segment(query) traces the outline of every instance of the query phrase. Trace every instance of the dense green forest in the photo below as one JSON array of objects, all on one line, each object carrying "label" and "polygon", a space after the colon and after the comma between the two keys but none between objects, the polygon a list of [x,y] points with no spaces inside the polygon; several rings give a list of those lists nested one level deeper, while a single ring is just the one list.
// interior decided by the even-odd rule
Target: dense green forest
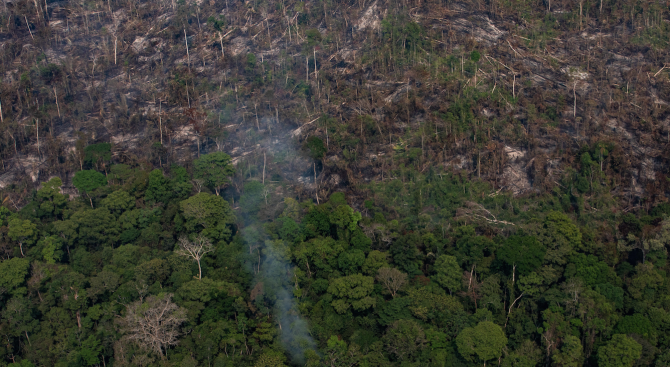
[{"label": "dense green forest", "polygon": [[[1,365],[14,366],[471,366],[490,364],[509,366],[667,366],[670,362],[670,301],[667,250],[670,239],[670,205],[662,203],[640,217],[617,209],[606,191],[583,184],[583,172],[563,181],[566,190],[521,199],[491,189],[490,184],[455,173],[407,168],[393,173],[397,178],[360,187],[368,198],[357,212],[342,192],[333,193],[327,201],[299,200],[278,194],[288,183],[248,174],[239,198],[226,189],[235,171],[227,154],[219,152],[202,155],[187,167],[174,165],[165,170],[109,163],[101,173],[92,161],[72,178],[80,194],[75,198],[61,193],[61,179],[52,178],[31,194],[30,202],[18,212],[0,206],[2,259],[0,265]],[[581,153],[582,172],[597,169],[593,150]],[[584,208],[581,191],[602,203],[600,208]],[[88,151],[104,152],[107,147],[96,146]]]}]

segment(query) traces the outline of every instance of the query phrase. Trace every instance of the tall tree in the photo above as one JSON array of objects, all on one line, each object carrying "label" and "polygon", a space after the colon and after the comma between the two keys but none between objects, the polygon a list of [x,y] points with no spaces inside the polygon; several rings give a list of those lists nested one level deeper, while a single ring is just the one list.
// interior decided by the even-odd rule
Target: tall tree
[{"label": "tall tree", "polygon": [[397,269],[393,268],[384,267],[379,269],[376,278],[389,292],[394,298],[397,293],[407,282],[407,274],[403,273]]},{"label": "tall tree", "polygon": [[187,237],[183,236],[179,239],[179,249],[175,252],[180,255],[189,257],[196,261],[198,265],[199,271],[199,275],[198,279],[202,279],[202,275],[201,260],[207,253],[214,251],[214,247],[209,239],[199,234],[193,241],[189,240]]},{"label": "tall tree", "polygon": [[173,193],[172,182],[166,177],[164,175],[162,171],[158,169],[154,169],[149,175],[149,179],[147,189],[145,193],[145,197],[148,202],[153,202],[162,203],[166,204],[170,199]]},{"label": "tall tree", "polygon": [[339,298],[331,303],[333,307],[338,313],[344,314],[351,306],[355,310],[361,311],[369,308],[375,306],[375,299],[370,296],[374,288],[374,279],[360,274],[350,275],[351,276],[342,277],[331,280],[330,284],[327,292]]},{"label": "tall tree", "polygon": [[25,282],[26,277],[28,274],[30,263],[28,259],[20,258],[13,258],[0,262],[0,289],[5,290],[0,295],[3,299],[5,294],[13,295],[26,293]]},{"label": "tall tree", "polygon": [[107,167],[112,157],[111,151],[111,147],[112,147],[110,143],[98,143],[96,144],[92,144],[84,148],[84,161],[87,165],[92,166],[99,170],[100,169],[107,171]]},{"label": "tall tree", "polygon": [[610,341],[598,350],[598,365],[601,367],[632,367],[636,360],[640,358],[642,350],[642,346],[633,339],[623,334],[615,334]]},{"label": "tall tree", "polygon": [[192,232],[200,230],[202,235],[215,239],[223,240],[227,240],[232,233],[230,226],[234,223],[236,219],[230,206],[223,198],[203,192],[195,195],[181,202],[180,205],[186,220],[185,225],[186,229]]},{"label": "tall tree", "polygon": [[91,207],[93,208],[93,204],[90,195],[91,192],[97,188],[103,186],[107,184],[107,178],[101,173],[96,171],[90,170],[83,170],[75,173],[73,180],[73,185],[81,192],[87,195],[89,199]]},{"label": "tall tree", "polygon": [[137,343],[140,347],[153,352],[164,358],[168,348],[178,344],[178,339],[181,334],[180,327],[187,319],[186,314],[186,309],[178,306],[172,302],[172,294],[163,294],[159,296],[150,296],[144,300],[141,299],[126,306],[126,314],[122,321],[123,329],[126,334],[126,338]]},{"label": "tall tree", "polygon": [[194,161],[194,177],[197,179],[202,179],[206,185],[214,189],[217,196],[220,194],[220,189],[230,182],[230,178],[235,173],[235,169],[231,162],[231,158],[228,154],[221,152],[216,152],[204,155]]},{"label": "tall tree", "polygon": [[37,238],[37,229],[36,225],[29,220],[22,220],[18,218],[14,218],[9,220],[9,230],[8,234],[11,239],[19,243],[21,255],[25,257],[24,250],[24,245],[29,245],[34,243]]},{"label": "tall tree", "polygon": [[526,275],[541,266],[546,252],[546,248],[540,244],[534,236],[521,236],[516,235],[508,237],[503,246],[498,249],[496,253],[496,258],[505,264],[510,274],[514,272],[518,275]]},{"label": "tall tree", "polygon": [[466,360],[473,361],[477,359],[485,364],[488,361],[499,358],[502,354],[503,349],[507,343],[507,339],[504,332],[501,327],[489,321],[483,321],[473,328],[470,327],[463,329],[456,339],[456,344],[459,352]]},{"label": "tall tree", "polygon": [[433,268],[436,273],[433,277],[434,280],[443,287],[449,290],[450,293],[460,290],[462,283],[462,276],[463,272],[457,261],[456,257],[447,255],[440,255],[436,261]]},{"label": "tall tree", "polygon": [[578,367],[582,365],[583,353],[583,349],[580,339],[572,335],[567,335],[562,341],[562,345],[560,349],[555,351],[552,357],[552,359],[556,366],[569,367]]},{"label": "tall tree", "polygon": [[40,204],[40,210],[42,211],[39,216],[49,216],[54,217],[61,214],[67,203],[67,196],[60,193],[62,184],[61,178],[55,177],[42,184],[42,188],[37,191],[37,197]]},{"label": "tall tree", "polygon": [[117,215],[117,216],[124,212],[132,209],[135,205],[135,199],[131,197],[129,193],[123,190],[117,190],[108,195],[108,196],[100,201],[101,205],[106,208],[112,213]]},{"label": "tall tree", "polygon": [[384,336],[384,342],[388,351],[394,355],[401,361],[407,360],[417,355],[421,350],[425,348],[427,342],[425,333],[419,324],[412,320],[397,320],[387,330]]}]

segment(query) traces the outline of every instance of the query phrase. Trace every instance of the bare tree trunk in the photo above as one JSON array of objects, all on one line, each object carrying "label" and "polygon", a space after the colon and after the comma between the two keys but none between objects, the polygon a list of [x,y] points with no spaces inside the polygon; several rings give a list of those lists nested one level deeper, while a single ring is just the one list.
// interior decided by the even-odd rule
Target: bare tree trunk
[{"label": "bare tree trunk", "polygon": [[481,178],[481,153],[482,152],[478,151],[478,159],[477,164],[478,178]]},{"label": "bare tree trunk", "polygon": [[[58,114],[59,118],[61,118],[61,115],[58,101],[56,88],[54,85],[53,90],[54,88],[55,102],[57,106]],[[1,110],[0,108],[0,112],[1,114]]]},{"label": "bare tree trunk", "polygon": [[39,139],[39,119],[36,119],[36,134],[37,146],[38,154],[41,158],[40,144]]},{"label": "bare tree trunk", "polygon": [[161,146],[163,145],[163,141],[162,126],[162,119],[161,114],[162,102],[159,98],[159,122],[160,138]]},{"label": "bare tree trunk", "polygon": [[505,329],[508,322],[509,317],[511,313],[512,308],[517,301],[525,294],[523,293],[513,301],[508,310],[508,313],[506,318],[505,327],[504,325]]},{"label": "bare tree trunk", "polygon": [[34,37],[30,28],[30,26],[27,20],[27,18],[24,14],[24,18],[30,34],[32,39],[34,40]]},{"label": "bare tree trunk", "polygon": [[258,104],[254,103],[255,115],[257,126],[257,130],[260,131],[259,121],[257,111],[257,105]]},{"label": "bare tree trunk", "polygon": [[189,91],[188,90],[188,84],[186,80],[186,89],[187,97],[189,108],[191,108],[190,99]]},{"label": "bare tree trunk", "polygon": [[188,46],[187,34],[185,28],[184,29],[185,40],[187,55],[187,61],[189,69],[190,71],[190,56]]},{"label": "bare tree trunk", "polygon": [[573,87],[573,117],[576,117],[576,80]]},{"label": "bare tree trunk", "polygon": [[314,181],[315,187],[315,194],[317,202],[317,204],[319,204],[318,189],[317,178],[315,166],[315,162],[313,165],[314,175],[315,183]]},{"label": "bare tree trunk", "polygon": [[37,18],[39,21],[40,15],[40,10],[38,5],[37,0],[34,0],[34,4],[36,9]]},{"label": "bare tree trunk", "polygon": [[225,57],[223,44],[222,40],[222,36],[221,32],[219,32],[220,38],[220,43],[221,47],[222,57],[223,58]]}]

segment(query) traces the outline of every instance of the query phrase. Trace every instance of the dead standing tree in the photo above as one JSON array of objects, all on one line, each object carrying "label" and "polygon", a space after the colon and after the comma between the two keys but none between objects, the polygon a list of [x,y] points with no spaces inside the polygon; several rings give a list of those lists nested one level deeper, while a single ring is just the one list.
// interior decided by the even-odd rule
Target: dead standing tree
[{"label": "dead standing tree", "polygon": [[135,342],[141,347],[156,353],[165,358],[167,352],[167,348],[178,344],[178,338],[181,333],[179,329],[181,324],[187,320],[186,313],[186,309],[179,307],[171,301],[173,294],[165,294],[161,296],[150,296],[144,302],[140,300],[126,306],[126,316],[121,322],[124,327],[126,334],[126,338]]},{"label": "dead standing tree", "polygon": [[190,257],[197,262],[199,270],[199,275],[198,279],[202,279],[201,260],[207,253],[214,251],[214,247],[209,239],[199,234],[194,240],[195,241],[191,241],[186,237],[181,237],[179,240],[179,249],[175,252],[180,255]]},{"label": "dead standing tree", "polygon": [[[194,108],[189,108],[183,110],[184,115],[187,119],[187,123],[192,126],[197,138],[197,156],[200,157],[201,145],[201,140],[203,135],[206,136],[206,122],[207,114],[204,112],[199,112]],[[187,89],[188,91],[188,84]],[[190,99],[189,104],[190,106]]]},{"label": "dead standing tree", "polygon": [[384,267],[379,269],[377,274],[376,279],[383,284],[386,289],[391,293],[392,297],[395,297],[398,291],[406,284],[407,280],[407,274],[403,273],[397,269]]}]

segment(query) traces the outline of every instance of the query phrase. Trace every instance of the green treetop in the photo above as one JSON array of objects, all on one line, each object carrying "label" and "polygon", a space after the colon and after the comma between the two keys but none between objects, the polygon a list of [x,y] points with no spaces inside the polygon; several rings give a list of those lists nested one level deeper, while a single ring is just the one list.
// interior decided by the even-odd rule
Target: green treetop
[{"label": "green treetop", "polygon": [[216,152],[204,155],[194,161],[194,178],[204,180],[204,184],[214,189],[217,196],[218,196],[222,187],[230,182],[230,177],[234,174],[235,170],[234,166],[232,165],[230,156],[222,152]]},{"label": "green treetop", "polygon": [[578,367],[582,365],[582,359],[583,349],[580,339],[572,335],[567,335],[562,341],[562,345],[560,349],[555,351],[552,357],[553,362],[558,366],[567,367]]},{"label": "green treetop", "polygon": [[73,185],[80,191],[88,196],[90,201],[91,207],[93,207],[92,199],[89,194],[94,190],[99,187],[103,186],[107,184],[107,178],[101,173],[96,171],[90,170],[83,170],[75,173],[73,180]]},{"label": "green treetop", "polygon": [[505,241],[503,246],[497,250],[496,254],[498,260],[502,261],[506,266],[509,273],[515,272],[520,275],[526,275],[540,267],[544,258],[546,250],[533,236],[520,236],[516,235],[510,237]]},{"label": "green treetop", "polygon": [[332,303],[333,308],[339,313],[345,313],[351,307],[358,311],[367,309],[375,305],[375,299],[370,296],[374,287],[374,278],[365,276],[359,274],[332,279],[328,288],[328,292],[339,298]]},{"label": "green treetop", "polygon": [[[13,258],[8,260],[3,260],[0,264],[0,288],[5,289],[4,291],[13,295],[18,294],[24,294],[27,290],[23,287],[25,283],[25,279],[28,274],[30,263],[28,259],[20,258]],[[0,295],[1,298],[4,295]]]},{"label": "green treetop", "polygon": [[228,239],[232,233],[229,226],[233,224],[236,219],[228,202],[221,197],[202,192],[195,195],[185,200],[180,203],[184,216],[186,229],[191,232],[202,231],[202,235],[215,239]]},{"label": "green treetop", "polygon": [[632,367],[636,360],[640,358],[642,350],[642,346],[631,338],[623,334],[615,334],[610,341],[598,350],[598,363],[599,367]]},{"label": "green treetop", "polygon": [[40,203],[40,210],[42,211],[39,216],[56,216],[61,214],[67,203],[67,197],[59,192],[62,185],[61,178],[55,177],[42,184],[42,188],[37,191],[37,197]]},{"label": "green treetop", "polygon": [[135,200],[126,191],[122,190],[117,190],[108,195],[105,199],[101,200],[101,205],[106,208],[111,212],[115,214],[119,215],[124,212],[132,209],[135,205]]},{"label": "green treetop", "polygon": [[9,229],[8,234],[11,239],[19,243],[21,254],[23,256],[25,256],[24,251],[24,245],[31,245],[36,241],[38,233],[37,232],[37,228],[35,224],[28,220],[22,220],[18,218],[13,218],[9,220]]},{"label": "green treetop", "polygon": [[507,339],[504,332],[501,327],[489,321],[483,321],[473,328],[467,328],[463,329],[456,339],[456,342],[459,353],[467,360],[472,361],[478,360],[485,363],[488,361],[499,358],[502,354],[503,349],[507,343]]},{"label": "green treetop", "polygon": [[462,270],[458,263],[456,257],[447,255],[440,255],[437,259],[434,265],[434,269],[436,273],[433,277],[434,280],[443,287],[447,289],[451,292],[460,290],[462,283]]}]

